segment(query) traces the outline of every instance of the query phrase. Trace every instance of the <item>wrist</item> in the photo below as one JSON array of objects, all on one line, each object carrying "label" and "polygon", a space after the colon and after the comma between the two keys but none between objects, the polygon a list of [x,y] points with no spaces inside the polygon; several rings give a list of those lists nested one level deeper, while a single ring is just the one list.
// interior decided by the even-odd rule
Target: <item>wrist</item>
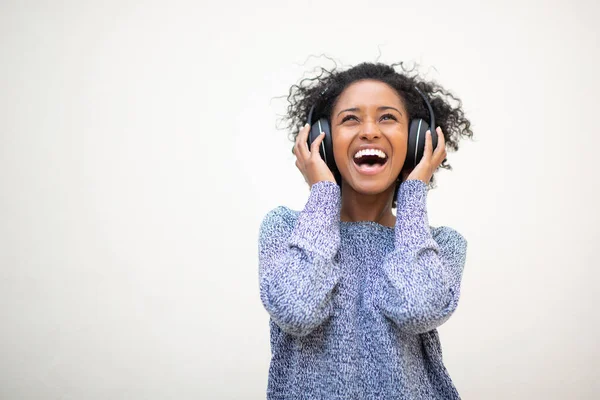
[{"label": "wrist", "polygon": [[412,209],[410,210],[420,209],[424,210],[426,207],[428,188],[427,182],[420,179],[407,179],[406,181],[402,182],[398,191],[397,199],[397,208],[399,211],[405,209]]},{"label": "wrist", "polygon": [[296,227],[290,238],[290,244],[306,249],[312,250],[322,257],[327,258],[333,257],[339,245],[339,227],[341,204],[340,188],[336,183],[325,180],[316,183],[312,185],[310,194],[307,202],[303,210],[299,215]]},{"label": "wrist", "polygon": [[339,213],[339,209],[341,206],[341,190],[335,181],[325,180],[320,180],[311,185],[309,197],[304,209],[309,212],[323,212],[327,214],[332,214]]}]

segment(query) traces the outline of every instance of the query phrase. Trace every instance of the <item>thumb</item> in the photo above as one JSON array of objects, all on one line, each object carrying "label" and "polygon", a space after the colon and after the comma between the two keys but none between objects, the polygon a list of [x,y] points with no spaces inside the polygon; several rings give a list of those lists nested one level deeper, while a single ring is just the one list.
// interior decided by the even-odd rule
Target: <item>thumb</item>
[{"label": "thumb", "polygon": [[318,155],[320,158],[319,151],[319,147],[323,141],[325,137],[325,133],[323,132],[321,132],[319,136],[315,139],[311,145],[311,155]]}]

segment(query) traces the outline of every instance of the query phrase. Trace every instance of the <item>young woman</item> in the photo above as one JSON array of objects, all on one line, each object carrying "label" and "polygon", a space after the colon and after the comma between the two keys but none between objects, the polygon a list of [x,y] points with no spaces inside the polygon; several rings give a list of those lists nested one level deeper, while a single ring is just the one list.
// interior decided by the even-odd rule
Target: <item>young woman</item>
[{"label": "young woman", "polygon": [[[426,205],[427,193],[433,182],[433,174],[439,167],[450,168],[446,161],[446,148],[458,149],[458,139],[471,136],[470,123],[464,116],[459,100],[435,83],[424,81],[404,69],[400,72],[392,65],[364,63],[346,70],[325,71],[317,78],[302,81],[290,89],[287,120],[295,135],[296,165],[310,186],[310,193],[303,211],[295,211],[283,206],[268,212],[261,225],[259,236],[259,276],[261,300],[269,314],[272,355],[267,392],[267,399],[458,399],[459,395],[443,363],[440,342],[436,328],[446,321],[457,307],[467,245],[465,238],[451,227],[429,227]],[[423,151],[416,166],[407,162],[410,126],[432,121],[431,110],[436,122],[435,136],[427,132]],[[312,108],[311,123],[323,117],[329,123],[334,162],[325,163],[320,152],[325,135],[321,135],[308,146],[311,125],[306,123]]]}]

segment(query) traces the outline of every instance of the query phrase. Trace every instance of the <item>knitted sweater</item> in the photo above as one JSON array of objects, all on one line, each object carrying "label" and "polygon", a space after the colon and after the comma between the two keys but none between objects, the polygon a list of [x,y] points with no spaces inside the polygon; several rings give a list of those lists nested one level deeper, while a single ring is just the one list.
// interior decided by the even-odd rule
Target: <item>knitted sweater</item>
[{"label": "knitted sweater", "polygon": [[407,180],[401,184],[398,194],[395,227],[387,227],[374,222],[340,222],[341,196],[339,185],[323,180],[312,186],[306,205],[302,211],[293,211],[286,207],[278,207],[268,213],[262,222],[259,235],[259,284],[261,301],[270,316],[270,331],[271,359],[266,399],[359,399],[460,399],[443,363],[440,341],[436,328],[446,321],[457,307],[467,244],[463,236],[449,227],[429,227],[426,209],[427,186],[422,180]]}]

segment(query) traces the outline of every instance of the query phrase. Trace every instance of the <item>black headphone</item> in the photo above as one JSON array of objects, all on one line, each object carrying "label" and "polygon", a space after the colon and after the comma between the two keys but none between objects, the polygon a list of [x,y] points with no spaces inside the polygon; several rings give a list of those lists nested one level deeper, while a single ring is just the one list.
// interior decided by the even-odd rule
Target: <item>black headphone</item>
[{"label": "black headphone", "polygon": [[[435,118],[432,107],[426,96],[415,86],[415,90],[420,94],[428,108],[430,120],[429,125],[423,118],[416,118],[411,120],[409,129],[407,153],[403,168],[414,168],[419,162],[423,155],[425,146],[426,132],[430,127],[435,127]],[[311,127],[308,138],[308,147],[324,131],[325,136],[320,146],[320,155],[332,172],[340,185],[341,183],[341,178],[334,159],[333,152],[333,144],[329,120],[323,117],[312,123],[312,117],[315,107],[313,103],[308,115],[308,123]],[[434,128],[432,131],[432,143],[434,151],[437,146],[438,141],[437,133]]]}]

